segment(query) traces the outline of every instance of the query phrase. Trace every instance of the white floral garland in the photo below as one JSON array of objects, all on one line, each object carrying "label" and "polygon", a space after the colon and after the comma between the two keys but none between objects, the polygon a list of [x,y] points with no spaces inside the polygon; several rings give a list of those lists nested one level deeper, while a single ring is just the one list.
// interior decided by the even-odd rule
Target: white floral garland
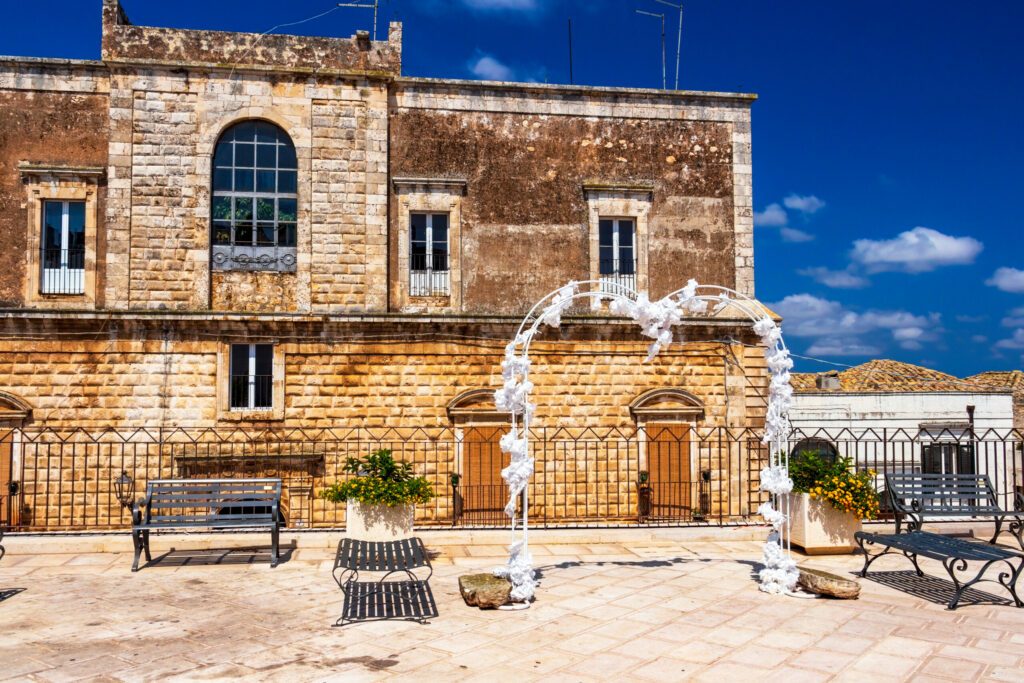
[{"label": "white floral garland", "polygon": [[[779,327],[756,301],[725,288],[699,285],[691,278],[685,287],[657,301],[651,301],[647,295],[622,287],[615,293],[602,292],[599,281],[571,282],[541,299],[525,317],[514,339],[506,346],[502,369],[503,386],[494,393],[497,410],[511,413],[511,430],[500,439],[501,449],[510,456],[510,463],[501,473],[509,488],[510,495],[505,511],[511,520],[513,538],[508,563],[493,570],[496,575],[509,578],[513,586],[511,596],[512,602],[528,602],[533,598],[537,583],[528,546],[527,484],[535,469],[529,442],[530,424],[537,407],[529,401],[533,385],[529,378],[530,366],[529,347],[541,325],[559,328],[562,314],[578,299],[611,300],[610,312],[632,318],[639,326],[643,335],[653,340],[648,349],[647,362],[673,342],[673,329],[687,317],[716,315],[729,306],[735,308],[753,321],[753,330],[760,338],[771,377],[763,441],[769,448],[769,465],[761,471],[761,489],[771,494],[771,501],[762,504],[757,511],[772,528],[764,547],[763,558],[764,567],[759,573],[761,591],[777,594],[792,593],[799,574],[789,548],[786,511],[776,507],[792,489],[785,446],[791,427],[787,416],[792,402],[790,375],[793,363]],[[516,505],[522,499],[522,536],[516,538]],[[590,285],[590,291],[581,291],[581,285]]]}]

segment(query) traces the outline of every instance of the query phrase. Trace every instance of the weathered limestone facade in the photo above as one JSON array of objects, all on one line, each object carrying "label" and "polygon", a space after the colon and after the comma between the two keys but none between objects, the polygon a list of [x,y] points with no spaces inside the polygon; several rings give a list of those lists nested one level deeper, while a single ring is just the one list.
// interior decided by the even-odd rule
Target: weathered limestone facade
[{"label": "weathered limestone facade", "polygon": [[[123,524],[108,483],[125,465],[125,445],[45,449],[28,432],[47,430],[147,429],[156,444],[129,446],[136,477],[222,475],[242,446],[170,444],[163,435],[177,429],[226,433],[306,433],[246,458],[248,472],[271,472],[288,479],[293,523],[336,523],[341,513],[315,499],[315,490],[337,474],[341,455],[363,454],[368,442],[342,448],[336,443],[345,430],[433,429],[434,447],[410,458],[436,483],[439,499],[420,518],[450,523],[457,505],[448,484],[452,474],[474,477],[460,441],[467,431],[501,424],[485,396],[498,385],[502,348],[533,301],[566,281],[597,277],[598,221],[607,215],[636,221],[637,287],[661,297],[693,278],[753,295],[750,108],[754,96],[402,78],[400,25],[392,24],[386,41],[235,34],[133,26],[116,0],[104,0],[102,60],[78,61],[0,58],[0,234],[7,247],[0,256],[0,386],[24,407],[25,444],[8,449],[21,490],[16,513],[24,526],[72,528]],[[684,424],[693,431],[758,428],[764,419],[764,360],[745,321],[725,319],[688,323],[679,342],[651,364],[636,330],[600,310],[581,310],[535,351],[539,429],[634,431],[648,422]],[[294,149],[296,166],[294,262],[283,268],[216,263],[213,236],[214,151],[226,130],[247,120],[269,122],[285,133]],[[539,453],[537,510],[551,519],[635,519],[637,472],[648,467],[645,446],[597,461]],[[59,197],[86,203],[86,293],[49,293],[40,282],[40,202]],[[704,458],[696,441],[687,447],[685,485],[707,470],[714,485],[703,511],[732,517],[750,514],[738,502],[749,485],[750,450],[720,449]],[[445,291],[425,295],[410,284],[411,216],[418,211],[448,216]],[[232,344],[273,344],[272,410],[233,409],[229,373]],[[639,397],[656,390],[669,391],[656,408],[636,408]]]}]

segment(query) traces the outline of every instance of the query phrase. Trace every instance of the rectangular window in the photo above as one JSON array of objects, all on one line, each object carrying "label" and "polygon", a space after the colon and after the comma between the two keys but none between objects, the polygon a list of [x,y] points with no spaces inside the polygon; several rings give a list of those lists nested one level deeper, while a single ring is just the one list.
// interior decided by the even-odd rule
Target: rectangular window
[{"label": "rectangular window", "polygon": [[85,290],[84,274],[85,256],[85,201],[44,201],[41,242],[41,261],[42,267],[41,294],[83,294]]},{"label": "rectangular window", "polygon": [[230,356],[230,410],[273,410],[273,344],[232,344]]},{"label": "rectangular window", "polygon": [[448,222],[448,214],[412,213],[410,217],[410,296],[446,296],[450,294]]},{"label": "rectangular window", "polygon": [[599,269],[602,293],[620,293],[625,287],[636,289],[636,272],[635,223],[633,219],[600,218],[599,223]]}]

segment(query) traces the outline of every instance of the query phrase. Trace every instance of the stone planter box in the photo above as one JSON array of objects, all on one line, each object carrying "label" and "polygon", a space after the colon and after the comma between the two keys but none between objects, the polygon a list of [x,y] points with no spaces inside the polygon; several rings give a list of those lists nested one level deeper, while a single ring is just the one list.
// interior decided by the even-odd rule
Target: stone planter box
[{"label": "stone planter box", "polygon": [[861,530],[862,526],[861,520],[852,513],[838,511],[828,502],[812,499],[808,493],[795,493],[789,495],[789,524],[792,544],[800,547],[809,555],[838,554],[851,554],[856,546],[853,533]]},{"label": "stone planter box", "polygon": [[383,505],[365,505],[353,500],[347,500],[346,536],[358,540],[382,542],[411,538],[413,533],[414,504],[390,507]]}]

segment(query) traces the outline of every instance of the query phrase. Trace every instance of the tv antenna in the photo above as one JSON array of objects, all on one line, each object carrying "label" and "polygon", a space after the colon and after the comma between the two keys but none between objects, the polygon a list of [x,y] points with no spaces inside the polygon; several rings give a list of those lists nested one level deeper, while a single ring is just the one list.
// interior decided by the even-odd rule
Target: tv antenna
[{"label": "tv antenna", "polygon": [[680,54],[681,52],[681,34],[683,18],[683,5],[670,2],[666,0],[653,0],[664,5],[678,9],[678,22],[677,47],[675,77],[674,89],[678,91],[679,87]]},{"label": "tv antenna", "polygon": [[665,41],[665,13],[655,13],[643,10],[637,9],[635,11],[639,14],[656,18],[660,18],[661,22],[661,41],[662,63],[662,88],[667,90],[666,64]]},{"label": "tv antenna", "polygon": [[362,8],[373,9],[373,17],[372,40],[376,40],[377,23],[378,8],[379,0],[373,0],[372,4],[350,2],[352,3],[338,3],[336,6],[340,8]]}]

